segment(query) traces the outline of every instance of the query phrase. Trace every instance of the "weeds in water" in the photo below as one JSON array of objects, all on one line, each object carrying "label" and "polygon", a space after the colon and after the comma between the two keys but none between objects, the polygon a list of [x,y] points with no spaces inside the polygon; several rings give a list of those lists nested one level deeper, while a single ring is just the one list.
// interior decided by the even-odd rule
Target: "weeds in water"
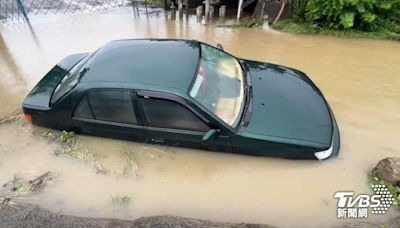
[{"label": "weeds in water", "polygon": [[76,158],[82,160],[87,160],[87,156],[89,155],[88,150],[85,148],[78,148],[78,140],[75,136],[75,132],[70,132],[64,131],[58,136],[57,140],[58,144],[54,150],[53,153],[56,155],[64,155],[68,156],[72,158]]},{"label": "weeds in water", "polygon": [[[166,155],[170,156],[172,152],[170,152],[171,148],[163,146],[162,148],[158,148],[158,147],[150,144],[146,141],[139,147],[141,148],[135,148],[138,150],[134,150],[126,146],[121,148],[121,153],[122,151],[125,156],[125,158],[121,166],[120,171],[116,174],[121,174],[125,176],[128,176],[132,174],[136,176],[139,176],[140,167],[139,164],[139,156],[137,156],[137,153],[140,153],[142,159],[144,155],[145,155],[153,159],[158,159],[163,156]],[[154,153],[150,152],[150,150],[154,151]],[[142,151],[143,148],[146,151]]]},{"label": "weeds in water", "polygon": [[131,204],[131,198],[128,196],[116,197],[112,197],[111,195],[111,200],[113,205],[117,207],[125,207]]},{"label": "weeds in water", "polygon": [[28,196],[34,193],[43,190],[47,186],[53,181],[55,176],[51,172],[47,172],[32,179],[14,176],[13,180],[8,182],[1,187],[0,192],[0,207],[10,205],[8,206],[13,206],[18,205],[11,200],[18,199],[23,199]]},{"label": "weeds in water", "polygon": [[126,147],[125,147],[123,148],[122,149],[123,154],[124,153],[126,157],[121,167],[120,173],[127,176],[133,173],[136,176],[138,176],[138,172],[139,168],[137,160],[135,157],[134,151]]},{"label": "weeds in water", "polygon": [[0,118],[0,125],[6,124],[14,122],[17,122],[21,127],[24,123],[25,125],[24,116],[21,110],[19,109],[16,110],[10,114],[4,117]]},{"label": "weeds in water", "polygon": [[98,174],[108,174],[109,172],[101,163],[97,161],[92,153],[85,147],[81,145],[79,141],[74,132],[62,131],[61,133],[47,132],[43,133],[42,136],[47,139],[51,142],[55,142],[55,147],[52,153],[57,156],[64,156],[93,163],[93,166]]},{"label": "weeds in water", "polygon": [[[262,27],[264,22],[263,20],[257,19],[243,19],[238,22],[233,24],[224,24],[218,25],[218,27],[233,28],[253,28]],[[266,21],[265,23],[267,23]]]}]

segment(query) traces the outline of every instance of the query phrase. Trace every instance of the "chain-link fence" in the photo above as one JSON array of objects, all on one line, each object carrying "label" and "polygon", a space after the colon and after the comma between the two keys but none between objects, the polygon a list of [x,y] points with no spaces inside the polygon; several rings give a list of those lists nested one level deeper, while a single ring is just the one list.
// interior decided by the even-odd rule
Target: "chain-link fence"
[{"label": "chain-link fence", "polygon": [[29,15],[46,14],[85,12],[105,10],[115,7],[119,7],[133,4],[137,3],[137,0],[0,0],[0,21],[13,20],[21,20],[25,18],[27,19]]}]

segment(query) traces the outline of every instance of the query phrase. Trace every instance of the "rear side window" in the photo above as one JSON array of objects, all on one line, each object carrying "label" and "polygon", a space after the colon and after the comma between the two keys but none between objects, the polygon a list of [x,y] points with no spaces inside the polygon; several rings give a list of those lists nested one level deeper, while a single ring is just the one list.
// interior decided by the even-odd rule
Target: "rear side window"
[{"label": "rear side window", "polygon": [[87,93],[89,94],[83,97],[76,109],[74,113],[74,117],[87,118],[91,118],[99,120],[122,123],[133,124],[137,124],[137,119],[133,107],[132,99],[130,91],[122,90],[98,90]]},{"label": "rear side window", "polygon": [[92,112],[89,106],[88,100],[86,94],[81,100],[79,104],[75,110],[73,115],[74,117],[85,118],[94,119],[93,113]]},{"label": "rear side window", "polygon": [[89,92],[88,97],[90,106],[92,109],[95,119],[100,120],[123,123],[136,124],[137,122],[136,116],[133,107],[132,99],[130,91],[120,90],[108,90],[102,91],[97,91]]},{"label": "rear side window", "polygon": [[178,103],[171,101],[162,99],[146,98],[140,98],[145,117],[149,126],[154,127],[177,129],[197,131],[205,132],[209,130],[209,127],[193,113],[185,107]]}]

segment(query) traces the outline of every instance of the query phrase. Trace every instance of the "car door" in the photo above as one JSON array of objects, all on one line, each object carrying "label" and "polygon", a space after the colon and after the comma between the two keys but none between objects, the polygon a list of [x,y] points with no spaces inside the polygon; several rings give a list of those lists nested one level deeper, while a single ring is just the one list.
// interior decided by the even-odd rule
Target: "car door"
[{"label": "car door", "polygon": [[78,132],[86,134],[133,140],[138,141],[145,141],[145,135],[141,121],[137,118],[137,114],[132,96],[133,92],[127,89],[95,89],[87,92],[81,98],[73,113],[73,120]]},{"label": "car door", "polygon": [[183,98],[170,94],[156,92],[142,91],[137,92],[137,103],[139,107],[147,137],[146,141],[150,143],[162,144],[172,146],[179,146],[211,150],[224,151],[231,151],[231,147],[229,137],[221,132],[216,139],[206,144],[202,141],[203,136],[212,128],[212,124],[186,102]]}]

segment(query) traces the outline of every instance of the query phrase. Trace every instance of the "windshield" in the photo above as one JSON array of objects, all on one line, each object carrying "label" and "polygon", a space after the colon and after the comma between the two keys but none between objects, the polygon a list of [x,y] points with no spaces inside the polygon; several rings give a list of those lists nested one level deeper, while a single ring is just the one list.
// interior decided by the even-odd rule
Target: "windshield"
[{"label": "windshield", "polygon": [[237,59],[227,54],[220,50],[213,47],[201,44],[201,56],[198,73],[190,90],[190,96],[202,104],[206,108],[227,124],[233,127],[236,127],[240,119],[240,115],[243,108],[244,98],[244,91],[243,72],[240,64]]}]

